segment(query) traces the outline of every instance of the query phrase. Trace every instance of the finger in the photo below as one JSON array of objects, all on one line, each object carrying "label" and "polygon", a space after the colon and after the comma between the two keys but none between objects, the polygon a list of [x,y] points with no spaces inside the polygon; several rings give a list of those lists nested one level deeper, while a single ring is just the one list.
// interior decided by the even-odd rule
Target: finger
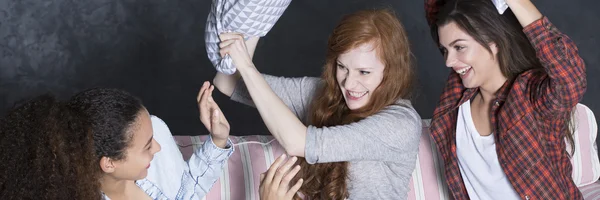
[{"label": "finger", "polygon": [[259,189],[259,193],[262,194],[265,186],[264,182],[266,174],[265,176],[265,173],[261,173],[260,176]]},{"label": "finger", "polygon": [[286,156],[287,155],[283,154],[278,158],[274,161],[274,162],[269,168],[267,172],[265,183],[265,185],[271,185],[271,183],[276,172],[279,167],[283,162],[285,160]]},{"label": "finger", "polygon": [[200,110],[200,115],[201,121],[209,131],[210,132],[212,132],[211,119],[211,108],[208,103],[208,99],[209,91],[207,91],[210,84],[206,84],[204,88],[204,92],[203,92],[199,102],[198,101],[198,105]]},{"label": "finger", "polygon": [[207,81],[205,81],[202,86],[197,96],[197,102],[200,102],[200,100],[202,96],[202,95],[206,89],[207,85],[208,87],[209,82]]},{"label": "finger", "polygon": [[225,40],[220,42],[219,44],[219,48],[223,48],[228,46],[232,44],[236,41],[235,39],[231,39],[229,40]]},{"label": "finger", "polygon": [[227,47],[220,48],[219,53],[222,58],[229,54],[229,50],[230,46],[225,46]]},{"label": "finger", "polygon": [[298,191],[301,187],[303,183],[303,179],[299,179],[294,186],[291,187],[286,194],[284,199],[292,199],[293,197]]},{"label": "finger", "polygon": [[219,37],[221,41],[232,40],[236,40],[243,39],[243,35],[239,33],[232,32],[230,33],[221,33],[219,36]]},{"label": "finger", "polygon": [[280,185],[286,187],[284,188],[288,188],[289,186],[290,181],[295,177],[300,170],[301,169],[299,165],[296,165],[294,168],[285,175],[281,181]]},{"label": "finger", "polygon": [[214,89],[214,85],[211,85],[208,91],[209,95],[209,102],[213,103],[215,102],[212,96]]},{"label": "finger", "polygon": [[213,110],[211,118],[211,122],[212,132],[210,133],[219,133],[220,131],[219,121],[220,117],[219,116],[220,114],[218,110]]},{"label": "finger", "polygon": [[[294,156],[287,160],[287,162],[278,169],[273,179],[272,185],[281,185],[281,181],[283,178],[283,176],[287,174],[292,166],[294,165],[297,160],[297,157]],[[284,187],[287,188],[287,187],[288,186]]]}]

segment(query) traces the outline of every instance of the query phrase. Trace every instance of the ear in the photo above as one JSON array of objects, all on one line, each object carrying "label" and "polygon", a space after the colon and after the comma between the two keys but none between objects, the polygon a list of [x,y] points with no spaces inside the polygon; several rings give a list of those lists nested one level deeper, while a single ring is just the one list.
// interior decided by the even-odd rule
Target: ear
[{"label": "ear", "polygon": [[498,48],[496,43],[492,42],[488,44],[490,45],[489,46],[491,50],[494,57],[497,57],[498,52]]},{"label": "ear", "polygon": [[111,158],[105,157],[103,156],[100,161],[99,163],[101,168],[103,172],[108,173],[113,173],[115,171],[116,167],[115,163],[114,162]]}]

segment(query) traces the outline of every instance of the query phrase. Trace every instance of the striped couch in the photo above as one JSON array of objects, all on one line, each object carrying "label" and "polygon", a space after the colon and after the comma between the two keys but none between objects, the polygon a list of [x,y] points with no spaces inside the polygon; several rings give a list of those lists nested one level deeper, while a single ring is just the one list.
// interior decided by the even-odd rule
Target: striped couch
[{"label": "striped couch", "polygon": [[[267,170],[276,157],[284,153],[283,149],[272,136],[254,135],[253,136],[231,137],[236,146],[236,150],[227,163],[220,178],[205,198],[211,200],[258,200],[259,175]],[[573,180],[580,188],[586,200],[591,199],[600,200],[600,164],[595,140],[597,135],[597,123],[591,110],[579,103],[575,117],[576,121],[575,146],[576,151],[572,159],[573,167]],[[423,120],[423,134],[421,139],[416,167],[410,185],[411,190],[408,195],[408,200],[444,200],[449,199],[445,181],[442,175],[443,169],[435,147],[431,145],[428,132],[429,120]],[[191,156],[193,149],[201,145],[207,136],[174,136],[185,159]]]}]

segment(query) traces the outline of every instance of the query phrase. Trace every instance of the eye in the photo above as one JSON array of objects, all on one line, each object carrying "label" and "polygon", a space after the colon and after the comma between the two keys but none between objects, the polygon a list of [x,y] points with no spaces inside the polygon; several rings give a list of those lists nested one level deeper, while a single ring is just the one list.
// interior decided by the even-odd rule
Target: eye
[{"label": "eye", "polygon": [[367,75],[371,73],[368,71],[360,71],[361,76],[362,75]]},{"label": "eye", "polygon": [[458,51],[460,51],[464,49],[466,47],[462,46],[454,46],[454,48]]},{"label": "eye", "polygon": [[341,70],[345,69],[345,67],[343,65],[337,64],[337,68]]}]

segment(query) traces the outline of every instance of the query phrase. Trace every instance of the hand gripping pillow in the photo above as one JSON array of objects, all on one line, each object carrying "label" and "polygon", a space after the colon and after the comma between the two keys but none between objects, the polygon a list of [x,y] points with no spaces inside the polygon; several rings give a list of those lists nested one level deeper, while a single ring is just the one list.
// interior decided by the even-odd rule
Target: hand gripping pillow
[{"label": "hand gripping pillow", "polygon": [[220,56],[219,47],[220,40],[218,34],[225,32],[235,32],[242,33],[246,39],[251,36],[263,37],[267,34],[289,5],[292,0],[213,0],[205,29],[205,40],[208,57],[215,67],[217,71],[227,74],[231,74],[235,73],[236,69],[232,62],[231,58],[227,55],[223,58]]}]

